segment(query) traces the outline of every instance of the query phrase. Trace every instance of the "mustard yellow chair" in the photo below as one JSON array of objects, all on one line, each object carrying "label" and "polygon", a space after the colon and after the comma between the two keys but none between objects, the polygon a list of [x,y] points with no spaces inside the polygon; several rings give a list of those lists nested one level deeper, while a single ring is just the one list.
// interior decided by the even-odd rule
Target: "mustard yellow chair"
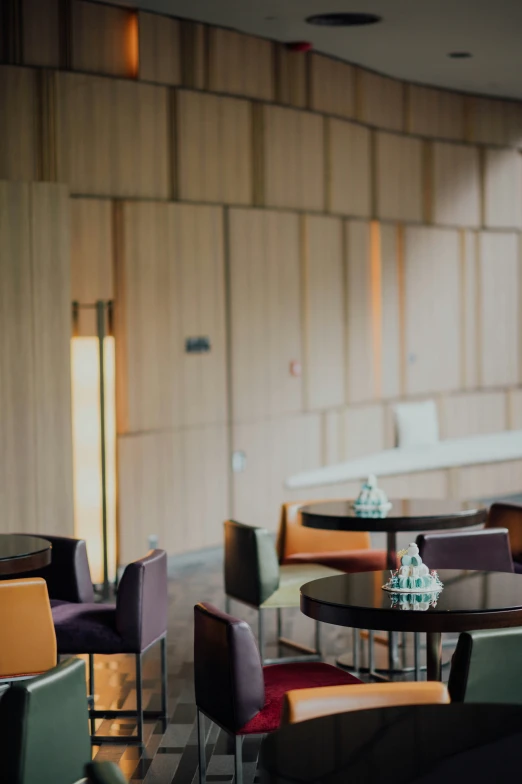
[{"label": "mustard yellow chair", "polygon": [[285,693],[283,704],[282,725],[291,724],[333,714],[384,707],[429,704],[446,704],[450,702],[450,697],[446,686],[439,682],[420,682],[396,683],[387,683],[355,684],[294,690]]},{"label": "mustard yellow chair", "polygon": [[42,578],[24,578],[0,581],[0,680],[14,680],[18,678],[30,677],[47,671],[57,664],[57,645],[47,586]]}]

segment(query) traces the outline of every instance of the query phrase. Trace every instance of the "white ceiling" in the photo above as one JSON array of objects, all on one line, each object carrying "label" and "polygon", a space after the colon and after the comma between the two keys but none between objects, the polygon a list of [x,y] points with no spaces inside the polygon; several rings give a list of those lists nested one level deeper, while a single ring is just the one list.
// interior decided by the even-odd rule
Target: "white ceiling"
[{"label": "white ceiling", "polygon": [[[522,0],[360,0],[356,3],[352,0],[111,0],[114,4],[135,7],[219,25],[282,41],[309,40],[315,49],[402,79],[472,92],[516,98],[522,98]],[[384,17],[380,24],[357,28],[322,28],[306,24],[304,19],[313,14],[338,11],[373,12]],[[447,53],[456,50],[473,52],[473,59],[454,60],[447,57]]]}]

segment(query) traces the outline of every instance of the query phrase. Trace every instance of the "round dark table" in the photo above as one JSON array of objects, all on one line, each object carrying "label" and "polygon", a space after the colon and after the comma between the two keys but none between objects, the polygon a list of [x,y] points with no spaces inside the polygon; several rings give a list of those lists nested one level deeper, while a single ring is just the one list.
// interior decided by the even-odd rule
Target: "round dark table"
[{"label": "round dark table", "polygon": [[394,570],[397,566],[396,559],[397,546],[396,541],[397,533],[411,531],[428,531],[477,526],[486,522],[487,509],[476,503],[447,499],[390,499],[391,508],[380,516],[376,516],[376,512],[361,512],[354,509],[352,500],[330,501],[306,505],[300,508],[301,519],[304,526],[319,529],[353,531],[385,532],[387,536],[387,567]]},{"label": "round dark table", "polygon": [[405,604],[395,603],[403,594],[391,594],[380,587],[388,580],[389,572],[383,571],[347,574],[324,578],[307,583],[301,587],[301,611],[313,619],[340,626],[387,631],[425,632],[427,637],[427,679],[441,680],[441,634],[445,632],[457,632],[483,629],[522,626],[522,574],[455,570],[440,570],[439,575],[444,585],[435,605],[425,608],[417,602],[416,609],[404,609]]},{"label": "round dark table", "polygon": [[471,781],[475,784],[512,783],[518,774],[522,741],[522,706],[510,705],[453,703],[445,705],[402,706],[343,713],[286,726],[263,739],[259,763],[260,784],[338,784],[370,782],[374,784],[435,784]]},{"label": "round dark table", "polygon": [[44,538],[14,534],[0,534],[0,576],[12,575],[39,569],[51,564],[51,543]]}]

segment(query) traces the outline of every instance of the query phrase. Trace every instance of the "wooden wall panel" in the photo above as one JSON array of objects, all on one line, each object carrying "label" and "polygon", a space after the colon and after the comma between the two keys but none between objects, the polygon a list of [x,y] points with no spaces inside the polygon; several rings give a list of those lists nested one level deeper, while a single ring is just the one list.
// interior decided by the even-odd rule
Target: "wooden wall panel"
[{"label": "wooden wall panel", "polygon": [[110,200],[94,199],[70,199],[71,230],[71,299],[82,304],[91,304],[99,300],[113,300],[115,295],[113,276],[113,237],[112,204]]},{"label": "wooden wall panel", "polygon": [[357,124],[329,118],[326,122],[327,153],[326,170],[327,190],[326,194],[328,211],[349,216],[370,217],[372,208],[371,143],[371,135],[369,130]]},{"label": "wooden wall panel", "polygon": [[129,81],[66,73],[58,73],[57,78],[57,98],[58,180],[68,182],[72,194],[123,197],[168,198],[171,190],[168,135],[168,89]]},{"label": "wooden wall panel", "polygon": [[468,231],[460,233],[461,249],[461,263],[463,288],[461,301],[463,338],[462,342],[463,352],[463,371],[462,386],[466,389],[476,389],[479,384],[478,372],[479,368],[479,344],[478,340],[479,334],[478,272],[477,268],[478,260],[478,233]]},{"label": "wooden wall panel", "polygon": [[497,386],[519,383],[519,298],[520,284],[519,239],[516,233],[481,232],[479,243],[479,302],[480,324],[479,330],[480,350],[480,378],[481,386]]},{"label": "wooden wall panel", "polygon": [[461,286],[459,237],[457,231],[418,227],[407,227],[404,234],[405,314],[406,394],[418,394],[459,389],[461,376]]},{"label": "wooden wall panel", "polygon": [[262,110],[263,175],[264,193],[264,204],[268,206],[315,210],[322,210],[324,206],[324,122],[322,117],[314,114],[276,106],[266,106]]},{"label": "wooden wall panel", "polygon": [[33,319],[34,369],[36,391],[35,446],[37,477],[36,497],[37,503],[37,530],[43,533],[69,535],[73,534],[73,500],[70,343],[71,316],[70,301],[70,255],[69,200],[66,186],[41,183],[31,185],[32,299],[24,308],[30,307]]},{"label": "wooden wall panel", "polygon": [[275,44],[276,70],[276,102],[300,108],[306,108],[308,100],[308,57],[305,53],[292,51],[283,44]]},{"label": "wooden wall panel", "polygon": [[274,82],[273,45],[271,41],[222,28],[211,27],[208,31],[209,41],[209,81],[208,88],[212,91],[235,94],[270,101],[274,99]]},{"label": "wooden wall panel", "polygon": [[520,477],[522,473],[522,461],[518,460],[481,465],[462,467],[456,472],[455,493],[457,497],[465,499],[476,499],[520,493]]},{"label": "wooden wall panel", "polygon": [[433,206],[432,219],[435,224],[460,227],[479,227],[481,222],[481,190],[479,149],[471,146],[442,143],[434,143],[432,149],[432,162]]},{"label": "wooden wall panel", "polygon": [[385,447],[384,438],[384,410],[382,405],[378,404],[348,408],[342,413],[343,453],[342,460],[349,460],[382,451]]},{"label": "wooden wall panel", "polygon": [[506,102],[502,100],[477,96],[466,96],[467,136],[470,141],[489,144],[505,145],[509,143],[509,126],[506,108]]},{"label": "wooden wall panel", "polygon": [[375,248],[375,253],[380,252],[380,287],[381,291],[380,306],[381,333],[380,338],[381,367],[380,372],[380,396],[386,399],[400,396],[404,379],[404,354],[401,337],[401,305],[403,293],[401,289],[402,283],[400,272],[403,259],[400,256],[402,249],[400,242],[401,236],[399,227],[391,225],[380,225],[377,236],[380,248]]},{"label": "wooden wall panel", "polygon": [[260,210],[233,209],[230,213],[229,234],[231,347],[233,417],[235,421],[246,421],[298,411],[302,409],[302,378],[291,375],[291,362],[302,362],[301,317],[300,231],[298,215]]},{"label": "wooden wall panel", "polygon": [[73,70],[119,76],[136,77],[138,72],[138,30],[136,13],[129,10],[86,0],[71,0],[71,61]]},{"label": "wooden wall panel", "polygon": [[343,404],[345,400],[345,309],[343,299],[343,245],[341,221],[335,218],[318,216],[303,216],[303,300],[305,360],[305,388],[307,408],[314,409]]},{"label": "wooden wall panel", "polygon": [[357,69],[356,73],[357,99],[357,119],[370,125],[391,130],[402,130],[404,125],[404,84],[399,80],[388,78],[364,69]]},{"label": "wooden wall panel", "polygon": [[346,295],[347,355],[346,389],[348,402],[357,402],[371,400],[376,396],[379,371],[377,367],[376,344],[378,337],[375,330],[375,318],[372,285],[372,248],[371,223],[359,221],[347,221],[345,225]]},{"label": "wooden wall panel", "polygon": [[22,61],[25,65],[51,67],[59,67],[60,61],[59,13],[60,7],[59,0],[22,0]]},{"label": "wooden wall panel", "polygon": [[139,76],[142,80],[171,85],[177,85],[181,83],[181,53],[180,24],[179,20],[156,14],[138,11],[139,39]]},{"label": "wooden wall panel", "polygon": [[310,59],[310,108],[328,114],[353,118],[355,110],[355,70],[353,66],[345,62],[328,57],[320,54],[312,53]]},{"label": "wooden wall panel", "polygon": [[252,108],[250,102],[237,99],[190,91],[179,91],[177,107],[177,149],[179,198],[189,200],[241,204],[251,204],[253,196],[252,147]]},{"label": "wooden wall panel", "polygon": [[384,219],[422,222],[423,217],[423,167],[422,144],[421,140],[378,131],[375,136],[376,195],[377,216]]},{"label": "wooden wall panel", "polygon": [[517,389],[515,390],[510,390],[508,394],[508,424],[510,429],[522,429],[522,390]]},{"label": "wooden wall panel", "polygon": [[279,520],[280,505],[288,499],[315,496],[315,488],[307,491],[289,491],[283,485],[288,476],[301,471],[321,467],[321,416],[317,414],[302,414],[254,423],[234,425],[232,435],[233,449],[244,452],[246,456],[246,466],[243,472],[232,474],[233,499],[232,514],[236,520],[276,531]]},{"label": "wooden wall panel", "polygon": [[39,143],[36,120],[36,95],[35,72],[28,69],[0,65],[0,179],[11,180],[34,180],[38,179],[39,161],[38,149]]},{"label": "wooden wall panel", "polygon": [[182,83],[187,87],[197,89],[203,89],[207,88],[207,65],[208,61],[207,36],[207,26],[203,24],[183,19],[179,21],[180,29],[181,55]]},{"label": "wooden wall panel", "polygon": [[[117,337],[120,347],[117,355],[118,391],[118,429],[120,433],[219,423],[226,419],[226,377],[224,306],[223,220],[221,209],[178,204],[136,202],[124,204],[120,222],[117,279]],[[184,348],[187,337],[209,337],[212,351],[202,354],[186,354]]]},{"label": "wooden wall panel", "polygon": [[408,114],[407,123],[407,131],[424,136],[445,139],[463,140],[465,133],[465,99],[463,95],[446,90],[440,90],[412,84],[406,86]]},{"label": "wooden wall panel", "polygon": [[522,162],[520,153],[515,150],[506,150],[486,149],[484,153],[484,226],[494,228],[522,228]]},{"label": "wooden wall panel", "polygon": [[[386,493],[391,498],[447,498],[449,493],[448,471],[444,470],[434,470],[379,478],[379,485]],[[407,544],[411,537],[410,533],[407,538],[403,533],[404,539],[403,546]]]},{"label": "wooden wall panel", "polygon": [[447,439],[464,437],[472,435],[500,432],[507,428],[506,394],[502,392],[493,392],[487,393],[475,392],[473,393],[460,393],[442,397],[441,403],[440,428],[441,438]]}]

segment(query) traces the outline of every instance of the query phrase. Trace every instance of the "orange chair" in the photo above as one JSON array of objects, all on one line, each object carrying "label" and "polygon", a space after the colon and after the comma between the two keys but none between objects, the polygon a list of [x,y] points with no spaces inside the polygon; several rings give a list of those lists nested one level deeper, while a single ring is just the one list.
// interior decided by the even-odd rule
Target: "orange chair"
[{"label": "orange chair", "polygon": [[319,503],[321,502],[290,502],[282,505],[277,545],[280,564],[316,563],[346,572],[356,572],[381,570],[386,568],[386,550],[371,549],[371,541],[369,532],[351,531],[332,531],[309,528],[302,525],[301,521],[300,508],[309,503]]},{"label": "orange chair", "polygon": [[282,724],[290,724],[339,713],[394,706],[428,704],[446,704],[450,702],[450,697],[446,686],[439,682],[401,682],[399,683],[373,683],[355,684],[302,689],[289,691],[284,695],[282,718]]},{"label": "orange chair", "polygon": [[46,582],[39,577],[0,581],[0,628],[1,632],[0,655],[0,680],[10,680],[41,674],[57,665],[57,644]]}]

